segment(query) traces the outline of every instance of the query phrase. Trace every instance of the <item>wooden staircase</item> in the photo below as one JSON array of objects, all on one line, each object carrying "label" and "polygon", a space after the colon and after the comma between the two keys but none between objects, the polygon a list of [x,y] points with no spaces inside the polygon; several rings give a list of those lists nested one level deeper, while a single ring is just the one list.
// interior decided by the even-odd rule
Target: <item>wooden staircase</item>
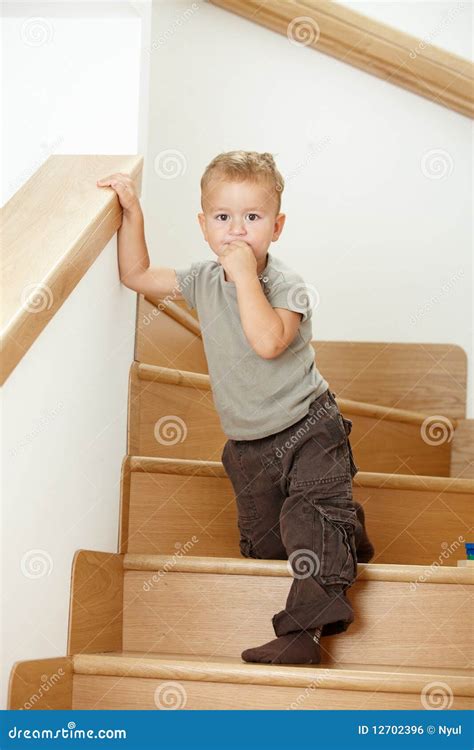
[{"label": "wooden staircase", "polygon": [[[345,633],[321,639],[323,662],[312,667],[244,663],[239,652],[274,638],[270,617],[284,606],[292,575],[286,560],[252,560],[240,556],[235,503],[232,487],[220,460],[225,439],[213,403],[198,321],[183,304],[163,303],[138,296],[135,360],[130,369],[128,451],[122,465],[120,523],[117,553],[78,550],[73,561],[67,655],[62,658],[17,662],[11,672],[9,708],[138,709],[328,709],[419,709],[435,707],[466,709],[473,707],[471,610],[474,591],[474,569],[465,563],[464,541],[470,540],[474,491],[471,420],[465,420],[465,358],[458,347],[419,344],[421,357],[412,356],[413,368],[406,368],[406,351],[400,343],[390,361],[391,382],[383,384],[385,404],[366,395],[377,392],[379,358],[388,356],[389,344],[369,345],[338,342],[331,360],[331,342],[323,342],[324,358],[336,376],[328,378],[342,412],[354,421],[351,442],[360,472],[354,477],[354,498],[362,504],[375,554],[370,563],[359,563],[356,582],[347,593],[357,617]],[[51,673],[62,675],[41,692],[40,687]],[[33,705],[26,705],[32,694],[40,696]],[[452,389],[445,387],[452,369]],[[336,380],[340,370],[346,382]],[[462,440],[455,439],[462,425]]]}]

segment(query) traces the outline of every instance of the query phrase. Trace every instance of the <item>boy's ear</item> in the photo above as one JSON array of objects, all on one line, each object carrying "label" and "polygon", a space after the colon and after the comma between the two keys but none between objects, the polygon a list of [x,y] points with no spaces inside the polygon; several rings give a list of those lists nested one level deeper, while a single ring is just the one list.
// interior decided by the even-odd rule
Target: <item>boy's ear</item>
[{"label": "boy's ear", "polygon": [[285,222],[286,218],[286,214],[280,213],[275,217],[274,233],[271,241],[276,241],[279,237],[283,229]]},{"label": "boy's ear", "polygon": [[205,214],[201,212],[200,211],[197,215],[201,229],[203,233],[205,241],[207,241],[207,235],[205,221]]}]

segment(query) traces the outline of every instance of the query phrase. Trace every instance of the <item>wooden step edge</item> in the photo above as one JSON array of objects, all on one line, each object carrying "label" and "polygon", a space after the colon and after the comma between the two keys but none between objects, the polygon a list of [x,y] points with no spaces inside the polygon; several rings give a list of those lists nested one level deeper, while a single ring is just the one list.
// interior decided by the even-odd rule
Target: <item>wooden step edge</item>
[{"label": "wooden step edge", "polygon": [[425,475],[410,475],[376,472],[367,472],[359,471],[353,478],[353,486],[398,489],[403,490],[428,491],[456,493],[474,493],[474,479],[466,479],[455,477],[440,477]]},{"label": "wooden step edge", "polygon": [[437,417],[442,420],[450,432],[457,428],[458,420],[449,415],[429,415],[420,412],[404,409],[399,409],[395,407],[387,407],[372,403],[336,397],[336,401],[342,413],[346,413],[367,417],[371,417],[381,420],[383,419],[391,421],[413,424],[422,426],[425,421],[436,422]]},{"label": "wooden step edge", "polygon": [[211,389],[209,376],[205,374],[181,370],[154,365],[146,364],[135,361],[132,366],[135,370],[137,375],[140,380],[157,382],[188,387],[192,387],[210,391]]},{"label": "wooden step edge", "polygon": [[[375,488],[379,487],[392,489],[457,493],[474,493],[474,479],[465,479],[454,477],[437,477],[421,475],[410,475],[359,471],[353,479],[354,486]],[[228,478],[221,461],[216,461],[193,459],[181,459],[141,456],[137,455],[128,457],[128,463],[130,471],[153,473],[161,473],[185,475],[210,476]]]},{"label": "wooden step edge", "polygon": [[379,669],[375,664],[373,670],[344,668],[335,668],[330,665],[277,665],[245,663],[237,660],[207,661],[204,654],[201,662],[187,660],[184,654],[182,659],[170,658],[166,655],[129,656],[131,655],[101,654],[78,654],[73,656],[73,669],[75,674],[142,678],[187,680],[280,686],[304,687],[313,683],[319,688],[410,693],[421,693],[428,683],[444,679],[454,695],[468,697],[474,694],[474,680],[471,672],[455,674],[450,670],[447,676],[441,670],[411,671],[410,668],[393,666],[393,671]]},{"label": "wooden step edge", "polygon": [[[409,410],[383,406],[375,404],[336,397],[337,404],[342,413],[346,413],[383,420],[406,423],[421,426],[428,420],[430,424],[435,420],[444,422],[450,434],[456,429],[458,423],[455,418],[442,415],[431,415]],[[197,388],[204,390],[211,390],[209,375],[144,363],[134,362],[138,378],[142,380],[159,382]]]},{"label": "wooden step edge", "polygon": [[199,323],[193,315],[182,308],[182,307],[166,297],[164,298],[155,297],[151,295],[143,295],[146,300],[155,307],[182,325],[197,337],[202,338],[201,327]]},{"label": "wooden step edge", "polygon": [[[292,577],[289,561],[281,560],[268,560],[262,559],[210,557],[188,555],[184,557],[185,552],[168,555],[125,553],[123,559],[124,570],[139,571],[155,571],[166,570],[172,572],[205,573],[236,575]],[[374,580],[390,582],[408,582],[416,584],[430,583],[463,584],[474,584],[474,568],[457,566],[440,566],[370,563],[357,563],[357,580]]]}]

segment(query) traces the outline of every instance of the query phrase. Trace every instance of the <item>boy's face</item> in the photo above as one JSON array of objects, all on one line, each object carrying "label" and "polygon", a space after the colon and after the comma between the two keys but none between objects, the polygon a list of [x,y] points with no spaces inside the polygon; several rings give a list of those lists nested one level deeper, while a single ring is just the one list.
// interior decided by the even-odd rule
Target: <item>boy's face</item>
[{"label": "boy's face", "polygon": [[205,240],[218,256],[222,253],[225,244],[238,240],[248,243],[256,257],[258,268],[263,267],[270,242],[277,240],[283,228],[286,216],[282,213],[276,214],[276,198],[274,193],[266,183],[242,182],[231,182],[221,178],[210,183],[203,199],[203,212],[197,215]]}]

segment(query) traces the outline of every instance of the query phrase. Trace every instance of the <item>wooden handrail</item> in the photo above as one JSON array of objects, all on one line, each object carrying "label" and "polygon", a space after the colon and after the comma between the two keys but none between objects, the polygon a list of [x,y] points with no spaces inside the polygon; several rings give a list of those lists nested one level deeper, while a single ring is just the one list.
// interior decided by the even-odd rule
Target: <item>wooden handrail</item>
[{"label": "wooden handrail", "polygon": [[473,92],[474,65],[468,60],[455,55],[415,37],[330,0],[234,0],[210,0],[211,3],[286,36],[293,42],[302,44],[334,57],[374,75],[469,117],[474,117]]},{"label": "wooden handrail", "polygon": [[143,158],[139,155],[100,156],[92,155],[55,155],[50,157],[20,189],[2,209],[3,240],[2,267],[2,314],[0,347],[2,360],[0,377],[2,385],[47,324],[52,318],[120,226],[122,214],[119,202],[114,191],[109,188],[99,188],[96,184],[97,179],[117,171],[128,173],[134,178],[140,192]]}]

